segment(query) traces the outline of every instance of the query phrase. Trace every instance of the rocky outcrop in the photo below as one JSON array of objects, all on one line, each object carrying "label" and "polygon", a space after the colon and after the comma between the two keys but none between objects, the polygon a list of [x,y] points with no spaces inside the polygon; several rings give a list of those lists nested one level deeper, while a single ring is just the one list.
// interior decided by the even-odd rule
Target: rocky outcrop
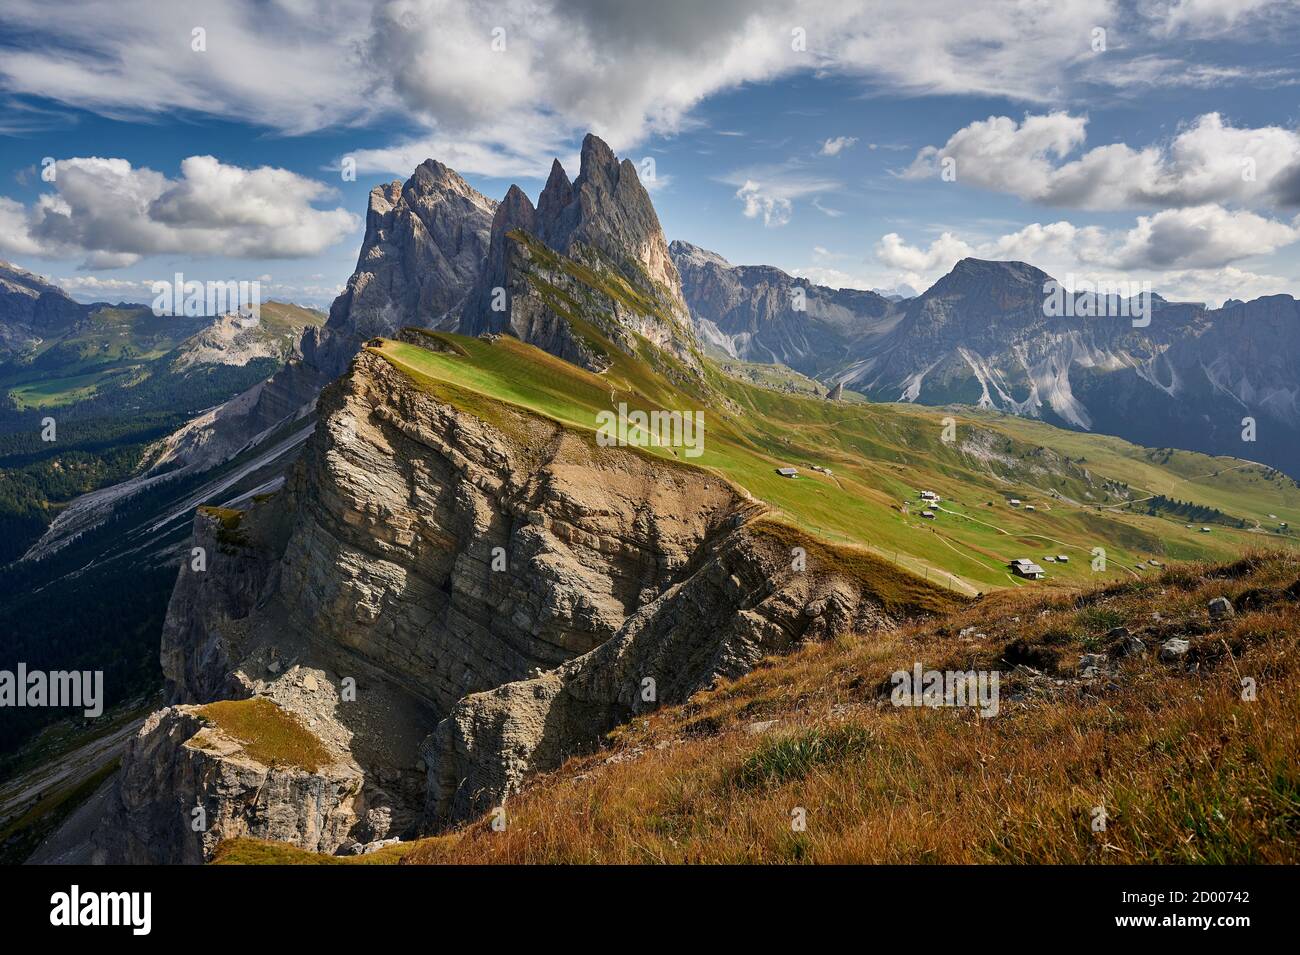
[{"label": "rocky outcrop", "polygon": [[530,773],[555,768],[567,757],[593,748],[605,733],[642,712],[683,701],[722,678],[733,678],[747,672],[764,656],[787,652],[801,643],[849,632],[868,633],[893,624],[873,593],[851,573],[830,563],[811,572],[793,569],[787,542],[765,533],[761,525],[742,525],[707,544],[707,557],[695,571],[631,616],[612,638],[593,651],[536,677],[465,697],[422,747],[429,774],[427,820],[434,829],[470,819],[501,803]]},{"label": "rocky outcrop", "polygon": [[[229,678],[232,663],[230,648],[223,629],[232,621],[246,617],[258,600],[273,564],[255,551],[218,542],[218,535],[238,535],[238,530],[225,530],[220,513],[201,508],[195,519],[189,559],[183,560],[164,623],[160,655],[168,701],[175,703],[231,698],[239,691]],[[242,517],[242,512],[234,511],[228,522]]]},{"label": "rocky outcrop", "polygon": [[[129,752],[97,844],[108,861],[196,861],[226,836],[251,832],[329,853],[447,825],[501,798],[530,773],[590,744],[628,715],[747,670],[762,656],[836,633],[891,625],[867,586],[829,566],[816,573],[790,572],[790,542],[759,520],[763,507],[713,474],[626,448],[597,446],[592,437],[505,404],[489,413],[470,414],[431,395],[377,353],[362,351],[349,373],[322,393],[318,426],[282,492],[242,512],[206,511],[196,517],[194,545],[207,556],[203,569],[183,568],[165,622],[163,660],[173,707],[148,722]],[[223,743],[192,720],[195,706],[219,699],[268,700],[320,739],[332,755],[315,770],[266,765],[236,741]],[[204,805],[210,825],[202,839],[186,830],[149,835],[194,805]],[[646,676],[658,686],[653,697],[642,696]]]},{"label": "rocky outcrop", "polygon": [[492,222],[498,204],[471,187],[455,171],[431,158],[420,165],[405,183],[394,182],[374,188],[370,195],[366,231],[357,265],[343,293],[334,301],[325,327],[326,341],[318,351],[317,363],[328,380],[345,371],[360,342],[377,335],[390,335],[405,326],[431,327],[462,301],[476,279],[487,254]]},{"label": "rocky outcrop", "polygon": [[283,841],[324,852],[349,843],[348,833],[357,830],[358,813],[363,811],[361,770],[338,753],[339,762],[310,772],[296,767],[268,765],[248,755],[241,741],[233,739],[205,719],[199,707],[177,706],[154,712],[128,746],[122,760],[123,768],[108,803],[108,823],[95,831],[92,861],[119,864],[198,864],[207,860],[222,839],[246,836]]},{"label": "rocky outcrop", "polygon": [[578,246],[589,247],[614,264],[628,281],[636,285],[646,285],[671,301],[673,318],[685,325],[687,312],[681,290],[681,281],[652,203],[630,159],[619,161],[607,144],[590,133],[582,141],[580,174],[571,185],[558,161],[553,164],[551,175],[539,201],[539,236],[550,248],[574,258]]},{"label": "rocky outcrop", "polygon": [[309,413],[322,388],[345,370],[363,341],[377,335],[390,335],[406,325],[431,327],[461,303],[473,285],[486,256],[496,203],[472,188],[454,171],[433,159],[423,162],[405,183],[396,181],[375,187],[370,193],[364,238],[355,270],[342,294],[334,302],[324,326],[305,328],[298,349],[301,357],[264,382],[190,424],[164,442],[153,466],[155,470],[180,466],[196,471],[208,469],[264,440],[286,424]]}]

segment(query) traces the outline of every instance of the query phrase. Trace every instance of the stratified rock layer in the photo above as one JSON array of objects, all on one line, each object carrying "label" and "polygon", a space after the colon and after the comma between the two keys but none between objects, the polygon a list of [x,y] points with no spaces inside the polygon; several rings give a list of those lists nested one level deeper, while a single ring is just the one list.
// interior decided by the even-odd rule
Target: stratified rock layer
[{"label": "stratified rock layer", "polygon": [[[366,351],[320,399],[320,422],[283,491],[243,513],[200,512],[194,543],[208,555],[205,569],[183,568],[168,614],[162,656],[173,707],[147,722],[128,753],[98,848],[108,861],[198,861],[224,837],[251,833],[331,853],[446,826],[499,801],[533,772],[596,743],[604,732],[638,711],[676,700],[803,641],[892,623],[866,586],[829,566],[816,573],[791,571],[789,543],[763,529],[762,506],[714,475],[629,448],[599,448],[592,436],[504,404],[486,417],[468,414],[424,391],[377,353]],[[333,755],[329,766],[316,771],[260,766],[237,742],[197,745],[189,707],[214,700],[266,697],[309,729]],[[180,807],[205,806],[209,825],[201,839],[172,831]]]}]

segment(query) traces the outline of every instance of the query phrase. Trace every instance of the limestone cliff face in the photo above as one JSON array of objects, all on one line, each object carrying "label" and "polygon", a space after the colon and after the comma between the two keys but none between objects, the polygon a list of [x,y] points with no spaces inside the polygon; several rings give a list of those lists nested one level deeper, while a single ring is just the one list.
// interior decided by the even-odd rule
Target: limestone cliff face
[{"label": "limestone cliff face", "polygon": [[558,161],[553,164],[551,175],[538,203],[541,237],[554,250],[572,256],[579,244],[593,248],[617,266],[629,281],[658,288],[672,301],[674,317],[685,325],[687,313],[681,290],[681,282],[651,200],[630,159],[619,161],[607,144],[589,133],[582,142],[580,175],[571,185]]},{"label": "limestone cliff face", "polygon": [[460,175],[432,158],[421,164],[405,183],[392,182],[371,191],[366,232],[356,269],[343,292],[333,303],[325,329],[329,340],[318,361],[328,380],[344,372],[361,341],[376,335],[390,335],[403,326],[430,327],[461,301],[475,281],[487,254],[491,223],[498,204],[471,187]]},{"label": "limestone cliff face", "polygon": [[568,756],[593,748],[604,734],[638,714],[662,705],[679,703],[718,680],[747,673],[763,656],[787,652],[805,640],[818,640],[846,632],[869,632],[893,624],[871,593],[850,576],[825,567],[814,573],[792,570],[789,547],[757,526],[737,522],[736,528],[706,543],[707,555],[691,573],[627,619],[616,635],[594,650],[534,678],[465,697],[422,746],[429,772],[426,820],[434,829],[470,819],[501,803],[532,772],[553,769]]},{"label": "limestone cliff face", "polygon": [[[95,846],[105,861],[201,861],[222,838],[249,833],[327,852],[357,851],[379,841],[437,830],[501,801],[531,773],[596,744],[603,732],[649,707],[686,698],[715,679],[743,673],[765,655],[838,633],[892,625],[870,592],[829,567],[816,574],[791,571],[789,543],[761,519],[763,507],[713,474],[623,448],[606,448],[551,421],[503,404],[487,417],[471,415],[427,392],[376,353],[362,351],[348,374],[321,394],[319,424],[283,491],[243,512],[200,512],[193,543],[206,554],[206,567],[182,569],[166,622],[162,655],[173,707],[152,716],[131,746]],[[196,704],[264,697],[307,729],[331,755],[326,765],[311,770],[259,762],[242,742],[201,726]],[[181,824],[194,806],[204,807],[208,827],[199,834]]]},{"label": "limestone cliff face", "polygon": [[[162,655],[175,714],[149,722],[128,754],[108,828],[132,834],[131,840],[106,839],[109,859],[140,861],[151,830],[181,805],[209,805],[205,852],[221,837],[253,831],[325,851],[416,833],[444,819],[425,816],[429,774],[426,739],[465,697],[546,673],[603,645],[651,605],[681,607],[680,625],[705,627],[691,638],[709,644],[725,607],[709,622],[672,597],[715,559],[716,546],[759,509],[743,495],[712,475],[619,448],[605,448],[554,423],[504,406],[490,423],[427,395],[380,356],[363,351],[349,374],[322,393],[319,424],[283,492],[239,516],[199,514],[194,544],[207,552],[206,570],[183,569],[169,611]],[[338,755],[330,771],[249,770],[243,750],[196,747],[188,738],[185,704],[263,696],[300,720]],[[780,641],[710,650],[719,659],[738,652],[745,660]],[[162,841],[161,859],[193,858],[193,850]],[[312,806],[310,827],[281,797]],[[599,727],[623,711],[603,699]],[[589,739],[587,731],[555,740],[559,748]],[[474,754],[489,775],[487,751]]]},{"label": "limestone cliff face", "polygon": [[369,195],[365,235],[355,269],[344,290],[333,303],[325,326],[306,328],[299,345],[300,357],[268,380],[187,425],[161,445],[154,467],[182,465],[197,471],[215,466],[287,423],[306,415],[324,386],[345,371],[363,340],[378,335],[391,335],[404,326],[430,327],[459,306],[476,281],[487,253],[496,202],[482,195],[451,169],[431,158],[419,166],[405,183],[396,181],[375,187]]}]

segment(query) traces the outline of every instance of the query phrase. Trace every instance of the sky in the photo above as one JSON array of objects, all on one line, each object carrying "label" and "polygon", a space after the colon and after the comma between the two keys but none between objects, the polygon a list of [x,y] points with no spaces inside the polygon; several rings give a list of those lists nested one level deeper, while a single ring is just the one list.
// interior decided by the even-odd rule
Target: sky
[{"label": "sky", "polygon": [[148,301],[156,279],[260,280],[263,295],[326,308],[356,266],[369,190],[437,157],[494,199],[515,182],[536,199],[554,156],[576,177],[580,139],[592,130],[641,169],[667,236],[712,249],[737,264],[768,264],[835,287],[924,290],[965,256],[1028,261],[1073,287],[1078,280],[1148,282],[1166,298],[1209,302],[1300,292],[1300,4],[1292,0],[744,0],[629,2],[520,0],[278,0],[65,2],[6,0],[0,8],[0,258],[53,279],[82,301]]}]

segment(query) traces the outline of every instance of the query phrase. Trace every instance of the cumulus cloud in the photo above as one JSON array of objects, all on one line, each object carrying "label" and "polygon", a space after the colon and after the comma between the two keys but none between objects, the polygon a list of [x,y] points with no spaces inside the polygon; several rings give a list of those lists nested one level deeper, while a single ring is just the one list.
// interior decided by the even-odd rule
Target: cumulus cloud
[{"label": "cumulus cloud", "polygon": [[[289,134],[395,116],[416,128],[395,144],[357,154],[361,169],[405,172],[432,153],[466,172],[493,175],[543,175],[556,146],[591,128],[622,152],[653,134],[672,134],[691,127],[695,106],[714,93],[793,74],[833,75],[901,93],[1003,96],[1029,103],[1057,102],[1093,79],[1098,60],[1089,45],[1095,25],[1122,21],[1129,40],[1188,34],[1207,25],[1246,30],[1258,15],[1295,18],[1296,10],[1258,0],[1227,0],[1231,15],[1223,16],[1223,3],[1147,3],[1132,11],[1116,0],[1022,3],[1008,16],[1004,0],[877,0],[871,4],[847,4],[834,0],[667,0],[654,4],[577,0],[298,0],[280,3],[125,0],[68,4],[53,18],[42,0],[8,0],[0,14],[0,25],[27,42],[0,50],[0,88],[118,117],[188,110],[244,121]],[[206,51],[192,50],[192,30],[206,29]],[[1146,71],[1146,80],[1165,81],[1171,71]],[[1108,55],[1107,70],[1120,66],[1121,57]]]},{"label": "cumulus cloud", "polygon": [[102,269],[129,266],[145,255],[174,253],[249,258],[286,258],[315,256],[359,227],[360,219],[343,208],[319,209],[312,204],[334,195],[330,187],[292,172],[271,167],[249,169],[225,164],[210,156],[194,156],[183,160],[178,180],[119,158],[82,157],[57,161],[53,187],[27,209],[12,200],[0,200],[0,250],[6,254],[57,257],[84,256],[83,267]]},{"label": "cumulus cloud", "polygon": [[1063,279],[1067,273],[1094,278],[1159,279],[1162,288],[1172,287],[1181,294],[1212,289],[1219,298],[1281,291],[1285,280],[1244,270],[1231,263],[1253,256],[1267,254],[1300,240],[1300,220],[1289,223],[1265,218],[1249,211],[1232,211],[1208,205],[1141,216],[1130,229],[1112,230],[1097,226],[1079,227],[1067,221],[1031,224],[1014,232],[981,241],[968,241],[948,231],[926,245],[908,244],[897,232],[884,235],[875,246],[876,259],[895,272],[898,280],[925,288],[964,257],[1027,261]]},{"label": "cumulus cloud", "polygon": [[820,151],[820,155],[835,156],[844,150],[853,146],[858,141],[857,137],[841,136],[826,139],[822,144]]},{"label": "cumulus cloud", "polygon": [[1265,218],[1249,211],[1232,211],[1210,205],[1176,210],[1164,210],[1152,216],[1141,216],[1129,230],[1110,230],[1097,226],[1079,227],[1065,220],[1047,224],[1034,223],[992,240],[973,244],[946,231],[925,248],[908,244],[895,232],[883,237],[876,247],[877,258],[891,267],[921,273],[946,269],[965,256],[1036,261],[1042,258],[1068,256],[1085,265],[1123,270],[1216,269],[1250,256],[1267,254],[1300,239],[1300,222],[1288,223]]},{"label": "cumulus cloud", "polygon": [[954,133],[943,146],[926,146],[903,174],[910,179],[938,176],[946,158],[954,163],[957,181],[1049,205],[1101,210],[1137,207],[1177,207],[1229,202],[1261,206],[1288,204],[1291,182],[1300,169],[1300,132],[1276,126],[1243,129],[1229,124],[1217,113],[1205,113],[1177,134],[1167,145],[1136,149],[1125,144],[1099,146],[1067,160],[1086,140],[1087,117],[1056,112],[1026,116],[1022,122],[1001,115],[974,122]]}]

